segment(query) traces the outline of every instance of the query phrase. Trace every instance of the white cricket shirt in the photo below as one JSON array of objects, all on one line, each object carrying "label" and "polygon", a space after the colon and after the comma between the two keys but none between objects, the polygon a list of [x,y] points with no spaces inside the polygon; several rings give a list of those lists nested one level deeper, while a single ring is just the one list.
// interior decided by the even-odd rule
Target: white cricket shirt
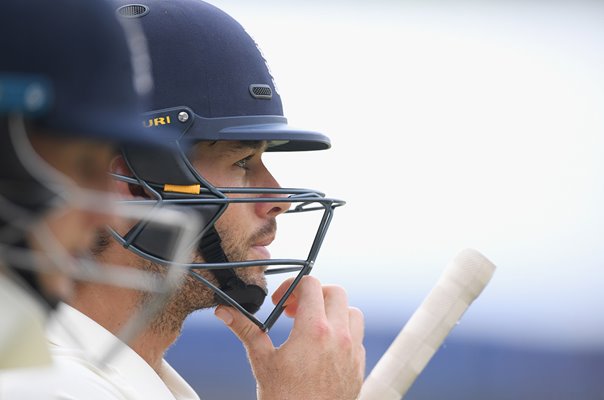
[{"label": "white cricket shirt", "polygon": [[17,284],[12,278],[4,274],[0,266],[0,372],[16,368],[35,367],[44,367],[51,364],[51,357],[45,337],[44,326],[47,313],[34,294],[21,285]]},{"label": "white cricket shirt", "polygon": [[97,323],[77,310],[65,304],[61,304],[47,330],[53,361],[51,368],[17,372],[3,376],[0,380],[0,399],[107,400],[199,400],[197,394],[164,359],[158,375],[132,348],[124,345],[118,354],[100,369],[95,362],[110,344],[118,340],[115,336]]}]

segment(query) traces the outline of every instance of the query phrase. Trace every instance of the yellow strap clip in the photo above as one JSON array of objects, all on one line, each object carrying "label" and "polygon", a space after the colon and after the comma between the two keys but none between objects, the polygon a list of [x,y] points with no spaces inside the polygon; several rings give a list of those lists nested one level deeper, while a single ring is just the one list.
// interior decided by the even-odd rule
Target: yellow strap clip
[{"label": "yellow strap clip", "polygon": [[189,194],[199,194],[200,192],[200,184],[188,185],[181,185],[165,184],[163,190],[165,192],[169,192]]}]

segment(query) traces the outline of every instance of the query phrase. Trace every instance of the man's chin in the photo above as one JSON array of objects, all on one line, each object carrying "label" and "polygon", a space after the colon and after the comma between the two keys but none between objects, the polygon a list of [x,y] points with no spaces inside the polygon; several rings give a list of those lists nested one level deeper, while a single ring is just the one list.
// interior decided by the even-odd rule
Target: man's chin
[{"label": "man's chin", "polygon": [[249,253],[250,259],[259,260],[266,260],[271,258],[271,254],[270,253],[266,246],[252,246]]},{"label": "man's chin", "polygon": [[[236,275],[247,285],[253,285],[257,286],[265,292],[268,292],[268,287],[265,272],[269,266],[254,266],[252,267],[244,267],[234,268]],[[267,260],[270,256],[270,255],[264,246],[254,246],[249,248],[245,258],[240,256],[242,255],[227,254],[228,260],[239,261],[243,260],[248,261]],[[197,270],[196,272],[202,275],[214,285],[219,286],[219,285],[212,273],[206,270]],[[195,258],[195,262],[204,262],[200,255]],[[212,304],[208,307],[214,307],[218,305],[218,302],[212,301]],[[253,247],[258,247],[262,250],[258,250]],[[202,285],[205,287],[201,282],[196,283]],[[215,300],[216,296],[212,296]],[[199,290],[204,290],[200,288]]]},{"label": "man's chin", "polygon": [[248,285],[255,285],[261,288],[266,292],[267,290],[267,282],[266,277],[264,273],[268,266],[253,266],[255,267],[238,268],[234,270],[237,276]]}]

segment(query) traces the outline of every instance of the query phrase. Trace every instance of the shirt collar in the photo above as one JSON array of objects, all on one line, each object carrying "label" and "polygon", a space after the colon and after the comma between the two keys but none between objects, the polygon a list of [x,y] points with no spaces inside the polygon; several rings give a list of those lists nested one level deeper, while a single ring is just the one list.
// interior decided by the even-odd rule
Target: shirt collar
[{"label": "shirt collar", "polygon": [[[112,375],[117,375],[116,379],[131,386],[134,391],[141,394],[141,398],[150,399],[174,399],[178,400],[193,399],[199,399],[196,393],[172,367],[164,359],[158,373],[130,347],[122,343],[122,347],[118,353],[104,365],[103,369]],[[89,317],[69,305],[61,303],[48,326],[47,337],[54,348],[52,353],[69,352],[76,352],[78,356],[94,366],[99,364],[94,360],[100,360],[109,349],[117,343],[121,343],[117,337]]]}]

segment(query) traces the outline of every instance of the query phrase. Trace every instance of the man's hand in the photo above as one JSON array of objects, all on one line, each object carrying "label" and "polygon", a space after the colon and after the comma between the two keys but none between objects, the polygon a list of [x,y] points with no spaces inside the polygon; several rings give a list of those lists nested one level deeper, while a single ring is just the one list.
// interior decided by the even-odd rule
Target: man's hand
[{"label": "man's hand", "polygon": [[[346,291],[338,286],[322,286],[316,278],[305,275],[286,303],[285,314],[294,318],[293,328],[285,343],[279,348],[274,347],[269,336],[243,315],[230,307],[220,306],[215,311],[216,316],[225,322],[244,344],[256,379],[259,400],[352,400],[357,398],[364,378],[365,360],[365,350],[362,343],[364,332],[363,316],[360,310],[348,306]],[[292,278],[282,284],[272,297],[275,304],[291,284]]]}]

